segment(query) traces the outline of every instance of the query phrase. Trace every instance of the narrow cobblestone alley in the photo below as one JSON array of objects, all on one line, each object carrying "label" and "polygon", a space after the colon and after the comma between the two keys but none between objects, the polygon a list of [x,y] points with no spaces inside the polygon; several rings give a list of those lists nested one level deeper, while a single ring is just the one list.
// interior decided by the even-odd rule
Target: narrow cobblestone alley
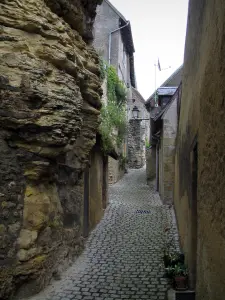
[{"label": "narrow cobblestone alley", "polygon": [[35,300],[58,300],[81,299],[85,300],[128,299],[139,299],[162,300],[166,299],[167,281],[163,278],[164,270],[162,258],[162,252],[164,237],[164,226],[170,222],[174,234],[176,229],[173,211],[166,206],[163,206],[157,193],[154,192],[154,187],[146,185],[145,168],[138,170],[130,170],[128,174],[120,181],[110,188],[110,203],[101,222],[95,229],[90,236],[86,244],[86,248],[82,255],[76,261],[62,276],[61,280],[53,282],[45,291],[30,299]]}]

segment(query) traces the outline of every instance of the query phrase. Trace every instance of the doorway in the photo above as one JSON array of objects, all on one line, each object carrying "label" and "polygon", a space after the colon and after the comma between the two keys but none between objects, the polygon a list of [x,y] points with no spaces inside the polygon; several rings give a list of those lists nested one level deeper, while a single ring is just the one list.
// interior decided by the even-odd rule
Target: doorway
[{"label": "doorway", "polygon": [[103,209],[106,209],[108,202],[108,156],[104,156],[103,154],[103,168],[102,177],[103,175],[102,182],[102,205]]}]

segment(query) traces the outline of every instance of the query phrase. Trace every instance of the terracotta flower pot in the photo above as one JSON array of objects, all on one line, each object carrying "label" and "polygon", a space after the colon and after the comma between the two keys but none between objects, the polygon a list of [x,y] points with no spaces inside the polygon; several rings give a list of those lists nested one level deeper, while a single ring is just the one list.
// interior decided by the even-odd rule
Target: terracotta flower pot
[{"label": "terracotta flower pot", "polygon": [[186,290],[188,287],[187,281],[187,277],[185,276],[177,276],[174,278],[175,284],[175,289],[178,290]]}]

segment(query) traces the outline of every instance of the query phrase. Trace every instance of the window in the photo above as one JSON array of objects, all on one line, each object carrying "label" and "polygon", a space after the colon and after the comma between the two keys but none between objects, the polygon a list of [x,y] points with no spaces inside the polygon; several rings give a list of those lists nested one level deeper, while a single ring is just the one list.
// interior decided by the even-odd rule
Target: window
[{"label": "window", "polygon": [[161,100],[159,104],[160,105],[163,107],[166,106],[169,101],[170,101],[171,97],[169,96],[170,97],[164,96],[160,98],[162,99],[159,100]]}]

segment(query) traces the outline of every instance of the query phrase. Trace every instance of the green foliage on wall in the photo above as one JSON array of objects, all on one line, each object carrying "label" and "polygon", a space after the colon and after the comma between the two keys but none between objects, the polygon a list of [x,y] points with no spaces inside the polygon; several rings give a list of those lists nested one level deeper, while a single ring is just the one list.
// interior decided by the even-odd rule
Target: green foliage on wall
[{"label": "green foliage on wall", "polygon": [[145,143],[146,148],[150,148],[151,145],[148,139],[147,140],[146,138]]},{"label": "green foliage on wall", "polygon": [[[119,78],[114,67],[109,66],[105,69],[105,73],[107,77],[107,97],[108,101],[107,105],[103,105],[101,112],[101,119],[100,132],[102,137],[103,147],[104,152],[107,152],[113,150],[113,146],[116,141],[117,146],[121,146],[124,140],[126,134],[127,122],[126,117],[125,102],[126,104],[127,91],[123,83]],[[117,135],[113,135],[114,128],[118,133]]]},{"label": "green foliage on wall", "polygon": [[108,101],[112,101],[111,102],[115,101],[118,106],[124,105],[126,103],[127,91],[125,86],[123,82],[119,79],[115,69],[113,66],[108,66],[107,71],[107,91]]},{"label": "green foliage on wall", "polygon": [[[114,102],[109,102],[106,107],[104,104],[101,110],[101,119],[100,132],[102,137],[103,145],[103,149],[105,152],[109,151],[113,149],[113,142],[114,142],[116,142],[117,146],[121,145],[125,137],[127,124],[126,123],[126,112],[124,107],[120,107]],[[113,129],[115,129],[118,131],[118,135],[114,137],[113,136]],[[116,139],[113,141],[113,137],[114,138]]]}]

